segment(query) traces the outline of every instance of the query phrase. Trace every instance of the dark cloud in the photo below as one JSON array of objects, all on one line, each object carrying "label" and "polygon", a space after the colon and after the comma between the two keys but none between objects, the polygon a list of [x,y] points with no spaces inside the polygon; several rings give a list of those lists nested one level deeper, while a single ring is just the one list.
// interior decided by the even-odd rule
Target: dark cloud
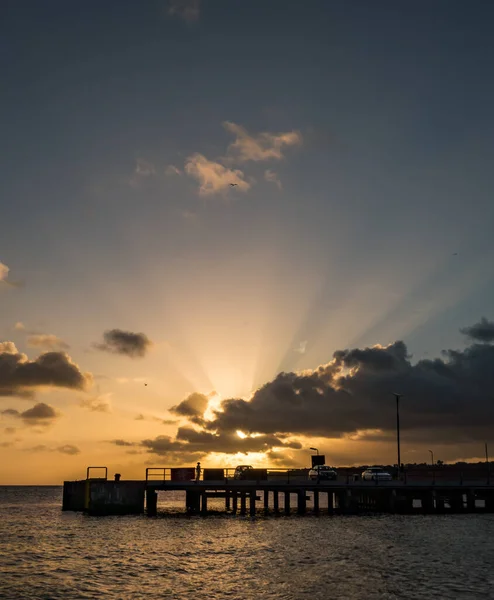
[{"label": "dark cloud", "polygon": [[112,441],[112,443],[118,446],[133,446],[137,445],[135,443],[126,441],[122,439],[116,439]]},{"label": "dark cloud", "polygon": [[[491,424],[494,420],[494,346],[487,343],[473,343],[462,350],[445,350],[440,358],[420,360],[414,363],[403,340],[389,345],[337,350],[331,361],[314,369],[296,373],[281,373],[257,390],[250,400],[233,398],[223,401],[212,420],[204,420],[208,397],[201,394],[193,394],[171,409],[174,414],[187,419],[197,427],[180,427],[175,437],[161,436],[136,443],[152,453],[174,461],[179,457],[201,457],[211,452],[231,454],[239,452],[263,452],[275,462],[289,450],[293,459],[301,447],[296,437],[323,438],[340,438],[344,442],[383,448],[394,442],[396,420],[394,391],[404,394],[400,402],[402,435],[404,441],[417,444],[441,444],[443,448],[461,445],[469,451],[485,441],[494,442]],[[479,325],[488,326],[489,322],[485,318],[476,325],[464,330],[486,342],[489,335],[480,332]]]},{"label": "dark cloud", "polygon": [[32,361],[24,354],[19,352],[12,342],[2,342],[0,346],[0,396],[24,396],[31,393],[36,387],[49,386],[81,390],[88,387],[92,381],[90,373],[83,373],[67,354],[63,352],[45,352]]},{"label": "dark cloud", "polygon": [[51,406],[45,403],[36,403],[33,407],[22,412],[12,409],[6,409],[1,412],[2,415],[9,416],[23,420],[26,425],[46,425],[53,421],[61,415]]},{"label": "dark cloud", "polygon": [[1,412],[2,415],[18,417],[20,414],[20,412],[15,409],[6,409]]},{"label": "dark cloud", "polygon": [[18,416],[26,423],[32,425],[47,424],[52,421],[58,418],[59,414],[53,407],[47,404],[43,403],[38,403],[31,408],[23,412]]},{"label": "dark cloud", "polygon": [[208,398],[206,395],[199,393],[191,393],[189,396],[177,405],[170,408],[169,411],[178,416],[185,417],[189,420],[200,425],[203,423],[203,415],[208,406]]},{"label": "dark cloud", "polygon": [[207,430],[223,434],[240,430],[244,432],[270,434],[289,433],[293,435],[339,437],[365,430],[380,430],[385,439],[388,431],[394,431],[395,419],[393,392],[404,393],[401,403],[402,428],[408,439],[431,441],[439,437],[443,440],[460,441],[492,439],[492,434],[485,429],[494,419],[494,346],[483,344],[473,344],[462,351],[447,350],[442,359],[422,360],[413,365],[404,342],[398,341],[386,347],[378,346],[362,349],[340,350],[334,353],[332,361],[314,370],[301,373],[281,373],[273,380],[257,390],[251,400],[231,399],[224,401],[212,421],[206,422]]},{"label": "dark cloud", "polygon": [[178,429],[175,439],[169,436],[159,436],[153,439],[146,439],[140,442],[131,442],[121,439],[112,440],[113,444],[123,447],[140,447],[151,453],[164,457],[174,462],[186,458],[195,457],[199,458],[211,452],[230,454],[256,452],[266,452],[274,448],[299,449],[303,446],[297,441],[284,441],[274,435],[263,435],[241,438],[235,433],[218,434],[203,430],[196,430],[190,427],[182,427]]},{"label": "dark cloud", "polygon": [[479,322],[469,327],[466,327],[460,330],[461,332],[473,340],[488,343],[494,341],[494,321],[489,321],[483,316]]},{"label": "dark cloud", "polygon": [[104,342],[100,344],[95,344],[95,347],[101,350],[115,354],[119,354],[133,358],[140,358],[145,356],[152,343],[144,333],[136,333],[125,331],[118,329],[112,329],[104,332],[103,336]]}]

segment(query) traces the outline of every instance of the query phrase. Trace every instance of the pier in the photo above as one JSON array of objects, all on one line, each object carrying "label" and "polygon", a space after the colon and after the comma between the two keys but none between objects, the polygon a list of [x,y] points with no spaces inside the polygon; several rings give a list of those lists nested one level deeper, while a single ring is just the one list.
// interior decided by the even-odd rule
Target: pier
[{"label": "pier", "polygon": [[225,513],[239,516],[307,514],[322,515],[338,515],[380,513],[413,514],[457,514],[494,512],[494,487],[489,481],[439,480],[407,480],[406,476],[399,480],[387,481],[363,481],[356,476],[341,476],[335,481],[313,481],[308,479],[306,470],[268,469],[253,469],[246,479],[234,479],[232,469],[204,469],[200,480],[195,480],[195,468],[147,468],[144,480],[121,480],[119,475],[109,481],[106,467],[88,467],[85,480],[64,481],[62,510],[84,512],[91,515],[115,515],[146,514],[151,517],[158,515],[158,493],[184,491],[184,512],[191,515],[207,515],[210,511],[210,500],[220,498]]}]

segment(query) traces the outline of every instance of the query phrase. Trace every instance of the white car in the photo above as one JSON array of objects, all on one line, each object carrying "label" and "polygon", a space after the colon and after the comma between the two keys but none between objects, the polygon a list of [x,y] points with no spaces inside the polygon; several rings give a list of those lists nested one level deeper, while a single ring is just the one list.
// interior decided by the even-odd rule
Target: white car
[{"label": "white car", "polygon": [[391,481],[392,477],[390,473],[386,472],[383,468],[379,467],[371,467],[367,469],[362,473],[362,480],[367,481]]},{"label": "white car", "polygon": [[337,473],[334,469],[329,466],[323,465],[315,465],[309,472],[308,476],[310,480],[337,480]]}]

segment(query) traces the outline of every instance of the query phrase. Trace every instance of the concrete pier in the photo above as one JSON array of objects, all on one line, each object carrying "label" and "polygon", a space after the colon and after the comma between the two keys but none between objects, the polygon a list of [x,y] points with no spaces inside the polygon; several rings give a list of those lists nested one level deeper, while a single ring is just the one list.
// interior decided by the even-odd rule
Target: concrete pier
[{"label": "concrete pier", "polygon": [[94,515],[144,514],[144,498],[146,490],[146,485],[144,481],[109,481],[105,479],[100,478],[71,482],[64,482],[62,510],[83,511]]},{"label": "concrete pier", "polygon": [[[494,513],[494,485],[483,483],[468,485],[464,482],[417,482],[395,481],[374,483],[350,480],[342,481],[314,482],[304,477],[288,476],[284,480],[278,474],[271,479],[265,476],[265,470],[261,479],[241,480],[222,476],[225,471],[217,469],[208,471],[206,480],[195,480],[194,469],[183,469],[189,476],[189,480],[178,477],[158,480],[126,481],[119,478],[108,480],[104,477],[64,482],[62,510],[82,511],[92,515],[146,514],[154,517],[158,512],[158,492],[175,491],[185,491],[185,511],[190,514],[207,515],[209,508],[209,498],[224,498],[225,511],[244,516],[260,513],[280,515],[279,496],[283,493],[284,503],[283,511],[287,516],[296,511],[299,515],[310,514],[362,514],[366,513],[435,514]],[[327,509],[321,501],[322,494],[327,494]],[[257,508],[256,501],[262,501],[262,507]]]}]

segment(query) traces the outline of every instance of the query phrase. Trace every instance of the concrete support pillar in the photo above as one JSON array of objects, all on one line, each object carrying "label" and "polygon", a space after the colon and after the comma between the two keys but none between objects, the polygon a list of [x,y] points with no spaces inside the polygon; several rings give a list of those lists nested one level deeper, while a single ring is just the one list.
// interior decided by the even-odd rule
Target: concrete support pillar
[{"label": "concrete support pillar", "polygon": [[297,498],[297,512],[300,516],[306,513],[306,491],[304,490],[300,490],[302,491],[298,491]]},{"label": "concrete support pillar", "polygon": [[207,507],[207,496],[206,492],[202,492],[201,495],[201,514],[206,516],[208,508]]},{"label": "concrete support pillar", "polygon": [[387,499],[388,506],[391,513],[395,513],[396,509],[396,498],[397,494],[395,489],[392,489]]},{"label": "concrete support pillar", "polygon": [[240,514],[241,516],[245,516],[246,514],[246,493],[245,491],[241,491],[240,494]]},{"label": "concrete support pillar", "polygon": [[255,490],[250,492],[249,497],[249,512],[250,516],[255,516],[256,512],[256,492]]},{"label": "concrete support pillar", "polygon": [[434,492],[435,498],[435,508],[436,512],[441,513],[445,511],[444,501],[444,497],[440,495],[436,492]]},{"label": "concrete support pillar", "polygon": [[191,491],[186,491],[186,508],[187,512],[191,514],[195,514],[199,513],[200,509],[200,493]]},{"label": "concrete support pillar", "polygon": [[284,505],[285,503],[284,510],[285,514],[289,515],[290,513],[290,492],[285,492],[285,500]]},{"label": "concrete support pillar", "polygon": [[492,490],[487,490],[484,492],[485,506],[485,512],[492,513],[494,512],[494,494]]},{"label": "concrete support pillar", "polygon": [[346,508],[346,493],[343,491],[337,491],[339,492],[335,492],[337,508],[338,512],[344,512]]},{"label": "concrete support pillar", "polygon": [[[313,507],[314,513],[318,514],[319,512],[319,490],[318,492],[317,490],[313,492]],[[328,505],[329,503],[329,496],[330,494],[328,492]]]},{"label": "concrete support pillar", "polygon": [[450,501],[451,511],[455,513],[460,513],[464,512],[463,497],[463,490],[451,492],[449,500]]},{"label": "concrete support pillar", "polygon": [[237,514],[238,506],[238,493],[235,489],[232,493],[232,512],[235,516]]},{"label": "concrete support pillar", "polygon": [[266,513],[269,509],[269,490],[264,490],[264,510]]},{"label": "concrete support pillar", "polygon": [[327,498],[328,514],[334,514],[335,502],[335,496],[334,492],[328,492],[327,494]]},{"label": "concrete support pillar", "polygon": [[422,511],[425,514],[430,514],[435,511],[434,500],[434,492],[428,491],[423,493],[421,497]]},{"label": "concrete support pillar", "polygon": [[275,514],[279,514],[279,494],[278,490],[275,490],[273,493],[273,509],[275,513]]},{"label": "concrete support pillar", "polygon": [[467,511],[473,513],[476,511],[476,507],[475,503],[476,497],[475,492],[471,489],[467,494]]},{"label": "concrete support pillar", "polygon": [[158,495],[156,491],[149,488],[146,492],[146,510],[147,516],[157,516],[157,503]]}]

